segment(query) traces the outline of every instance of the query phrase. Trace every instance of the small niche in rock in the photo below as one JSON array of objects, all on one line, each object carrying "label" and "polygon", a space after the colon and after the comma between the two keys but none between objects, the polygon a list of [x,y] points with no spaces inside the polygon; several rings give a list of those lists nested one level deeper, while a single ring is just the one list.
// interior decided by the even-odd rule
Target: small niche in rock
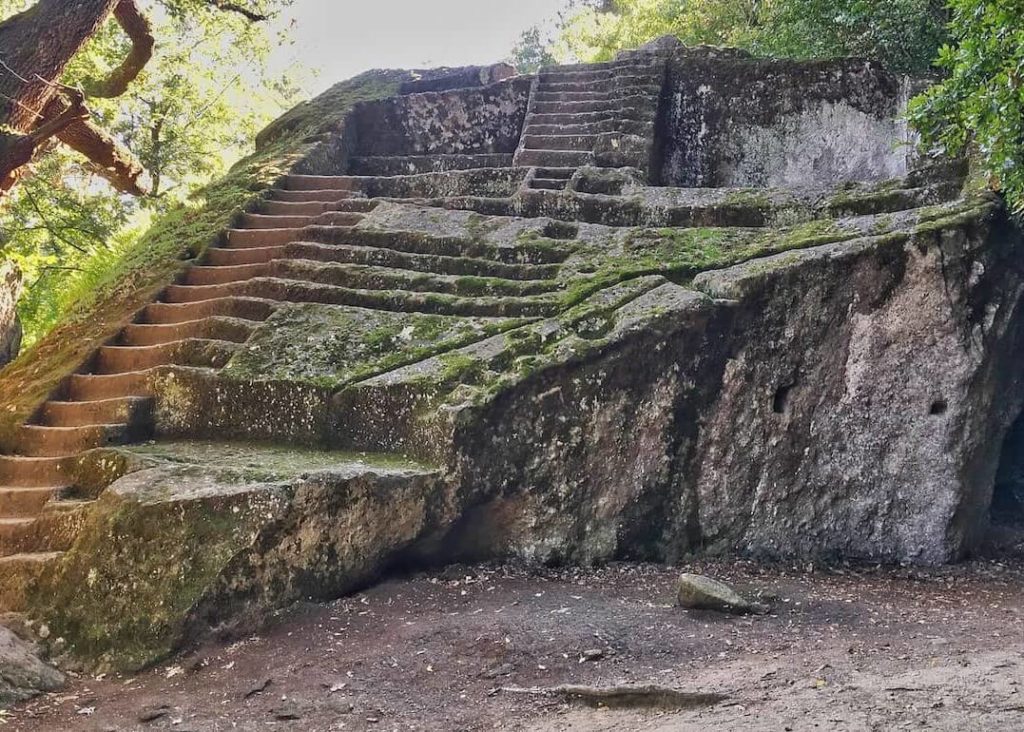
[{"label": "small niche in rock", "polygon": [[777,414],[785,414],[788,403],[790,394],[794,384],[786,384],[779,387],[774,394],[772,406],[773,412]]},{"label": "small niche in rock", "polygon": [[948,403],[943,398],[932,402],[929,411],[930,415],[936,416],[945,414],[948,409]]},{"label": "small niche in rock", "polygon": [[547,238],[559,240],[569,240],[574,239],[578,235],[579,229],[578,225],[560,221],[551,221],[545,225],[542,231],[542,235]]},{"label": "small niche in rock", "polygon": [[1005,439],[1000,456],[990,510],[990,516],[993,524],[1005,526],[1024,527],[1024,414],[1015,421]]}]

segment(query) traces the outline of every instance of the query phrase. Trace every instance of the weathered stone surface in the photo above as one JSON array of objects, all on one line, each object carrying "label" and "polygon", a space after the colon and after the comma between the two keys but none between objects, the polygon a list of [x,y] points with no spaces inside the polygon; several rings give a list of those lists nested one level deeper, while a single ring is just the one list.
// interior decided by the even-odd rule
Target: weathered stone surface
[{"label": "weathered stone surface", "polygon": [[868,62],[853,60],[834,62],[802,63],[680,54],[668,64],[671,107],[663,121],[665,140],[661,179],[666,185],[708,187],[737,186],[832,186],[847,180],[880,180],[906,174],[913,154],[909,134],[900,116],[910,94],[910,82]]},{"label": "weathered stone surface", "polygon": [[530,84],[528,80],[519,78],[476,89],[462,89],[403,95],[379,102],[360,104],[353,113],[349,132],[354,136],[353,154],[357,156],[377,156],[500,153],[513,153],[518,143],[525,116]]},{"label": "weathered stone surface", "polygon": [[65,680],[63,674],[48,664],[42,661],[31,646],[17,637],[8,629],[0,626],[0,708],[34,697],[42,693],[56,691],[63,687]]},{"label": "weathered stone surface", "polygon": [[[609,334],[526,376],[499,399],[464,413],[455,439],[459,479],[488,498],[466,528],[469,545],[492,542],[504,550],[533,558],[587,561],[617,557],[677,558],[692,551],[950,561],[976,546],[984,530],[1001,437],[1020,408],[1021,384],[1011,356],[1024,346],[1018,237],[994,207],[982,205],[969,214],[921,228],[913,235],[858,239],[775,256],[696,277],[694,285],[708,297],[667,285],[617,311]],[[631,306],[644,316],[625,321]]]},{"label": "weathered stone surface", "polygon": [[[996,200],[962,191],[967,167],[951,160],[919,165],[893,144],[906,138],[897,120],[908,84],[864,62],[768,62],[726,49],[649,49],[611,63],[562,67],[489,85],[483,75],[376,72],[333,90],[267,129],[261,143],[312,133],[311,109],[345,110],[303,142],[309,151],[207,253],[53,393],[26,425],[8,420],[1,446],[29,458],[0,455],[3,479],[31,489],[4,494],[0,606],[42,616],[75,654],[101,665],[136,668],[212,631],[239,633],[291,601],[346,593],[398,564],[516,556],[547,562],[592,562],[618,558],[674,561],[699,552],[932,563],[953,560],[976,548],[986,531],[1001,442],[1024,401],[1021,236]],[[148,434],[193,442],[147,446],[89,468],[61,455]],[[70,366],[46,362],[52,347],[22,368],[67,375]],[[354,100],[392,95],[409,79],[428,82],[390,99],[353,109]],[[307,445],[301,453],[252,441]]]},{"label": "weathered stone surface", "polygon": [[677,605],[688,609],[705,610],[735,614],[763,614],[769,610],[766,605],[748,600],[724,583],[705,576],[688,573],[683,573],[678,580]]},{"label": "weathered stone surface", "polygon": [[[334,597],[372,578],[386,562],[415,540],[450,521],[448,502],[434,471],[393,459],[375,465],[357,456],[318,455],[291,450],[239,450],[186,444],[176,450],[173,445],[149,454],[159,466],[133,472],[108,487],[68,553],[35,587],[36,605],[47,619],[53,636],[65,638],[69,652],[105,667],[136,668],[152,663],[182,644],[214,629],[244,631],[276,608],[301,599]],[[219,468],[204,468],[215,455]]]}]

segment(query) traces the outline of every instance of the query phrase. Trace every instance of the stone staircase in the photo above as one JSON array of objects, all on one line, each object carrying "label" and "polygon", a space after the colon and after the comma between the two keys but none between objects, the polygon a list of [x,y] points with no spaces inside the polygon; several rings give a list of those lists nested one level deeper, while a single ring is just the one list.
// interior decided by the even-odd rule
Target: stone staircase
[{"label": "stone staircase", "polygon": [[665,61],[656,55],[601,64],[557,66],[542,70],[534,84],[520,145],[512,161],[515,166],[536,168],[527,183],[527,187],[539,190],[564,190],[577,169],[583,166],[638,168],[645,176],[649,173],[656,122],[665,73]]},{"label": "stone staircase", "polygon": [[227,231],[222,245],[209,249],[202,262],[191,266],[108,345],[100,346],[81,373],[74,374],[17,434],[12,454],[0,455],[0,587],[0,610],[18,610],[20,590],[71,546],[92,500],[75,486],[75,464],[86,450],[143,441],[153,435],[151,380],[160,367],[218,371],[283,301],[345,305],[384,310],[475,317],[542,317],[557,311],[554,278],[565,254],[541,248],[528,255],[519,247],[500,248],[456,237],[434,237],[417,232],[361,228],[356,225],[379,204],[356,190],[365,179],[349,176],[292,176],[263,203],[259,213],[245,213],[238,227]]}]

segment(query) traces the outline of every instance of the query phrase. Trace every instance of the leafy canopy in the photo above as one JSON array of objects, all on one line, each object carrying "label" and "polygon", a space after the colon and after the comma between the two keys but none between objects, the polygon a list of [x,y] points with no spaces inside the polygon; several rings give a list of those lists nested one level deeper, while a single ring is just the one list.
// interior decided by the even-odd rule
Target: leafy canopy
[{"label": "leafy canopy", "polygon": [[[20,306],[28,346],[36,340],[78,301],[88,296],[118,263],[122,254],[152,223],[223,172],[247,151],[257,130],[295,101],[300,89],[287,79],[271,78],[265,63],[277,40],[267,26],[212,0],[152,0],[140,4],[152,23],[157,45],[153,58],[123,96],[110,99],[91,98],[88,103],[99,125],[126,146],[146,169],[152,187],[152,196],[140,200],[118,194],[77,154],[55,143],[33,166],[31,173],[11,194],[0,214],[0,254],[21,266],[27,287]],[[68,85],[88,87],[90,81],[101,79],[120,64],[131,44],[114,22],[107,22],[72,61],[62,81]],[[249,0],[236,4],[256,16],[272,15],[291,0]],[[32,4],[32,0],[0,0],[0,17],[6,17]]]},{"label": "leafy canopy", "polygon": [[922,134],[924,142],[940,152],[956,155],[975,149],[979,153],[992,187],[1005,193],[1010,206],[1018,214],[1024,213],[1024,21],[1024,0],[952,0],[954,44],[943,46],[937,63],[949,74],[943,81],[911,103],[910,119]]},{"label": "leafy canopy", "polygon": [[865,56],[880,60],[895,71],[918,71],[927,69],[946,36],[943,0],[613,0],[609,3],[589,4],[570,17],[561,31],[560,55],[587,61],[605,61],[621,49],[634,48],[658,36],[675,35],[688,45],[704,44],[738,46],[759,55],[795,58]]}]

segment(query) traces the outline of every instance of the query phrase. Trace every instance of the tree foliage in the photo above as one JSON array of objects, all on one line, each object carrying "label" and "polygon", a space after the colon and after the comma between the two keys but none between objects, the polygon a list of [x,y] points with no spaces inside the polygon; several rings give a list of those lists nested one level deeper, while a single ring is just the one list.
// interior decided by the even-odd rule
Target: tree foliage
[{"label": "tree foliage", "polygon": [[927,69],[946,36],[943,0],[613,0],[609,3],[584,7],[564,25],[561,41],[565,52],[586,61],[602,61],[611,58],[618,50],[636,47],[658,36],[675,35],[688,45],[707,44],[741,47],[759,55],[796,58],[858,56],[872,57],[899,71],[918,71]]},{"label": "tree foliage", "polygon": [[[245,14],[208,0],[155,0],[142,6],[151,20],[157,44],[152,58],[120,97],[89,99],[91,117],[142,165],[150,195],[140,198],[123,195],[111,187],[88,159],[55,142],[48,143],[18,187],[11,192],[0,211],[0,251],[4,258],[15,260],[23,270],[27,286],[20,307],[26,330],[26,344],[31,344],[116,264],[118,256],[151,222],[223,172],[250,147],[255,131],[295,101],[299,88],[286,80],[269,77],[265,61],[275,41],[266,25],[249,18],[279,10],[287,0],[239,3]],[[105,79],[121,64],[131,44],[117,24],[106,23],[71,62],[60,82],[85,89],[96,80]],[[19,11],[29,4],[25,0],[0,0],[0,18]]]},{"label": "tree foliage", "polygon": [[938,63],[948,74],[947,78],[911,103],[911,120],[922,134],[924,142],[939,151],[959,156],[973,147],[979,153],[993,188],[1005,192],[1010,205],[1018,214],[1024,213],[1024,22],[1024,0],[952,0],[954,43],[942,47]]}]

